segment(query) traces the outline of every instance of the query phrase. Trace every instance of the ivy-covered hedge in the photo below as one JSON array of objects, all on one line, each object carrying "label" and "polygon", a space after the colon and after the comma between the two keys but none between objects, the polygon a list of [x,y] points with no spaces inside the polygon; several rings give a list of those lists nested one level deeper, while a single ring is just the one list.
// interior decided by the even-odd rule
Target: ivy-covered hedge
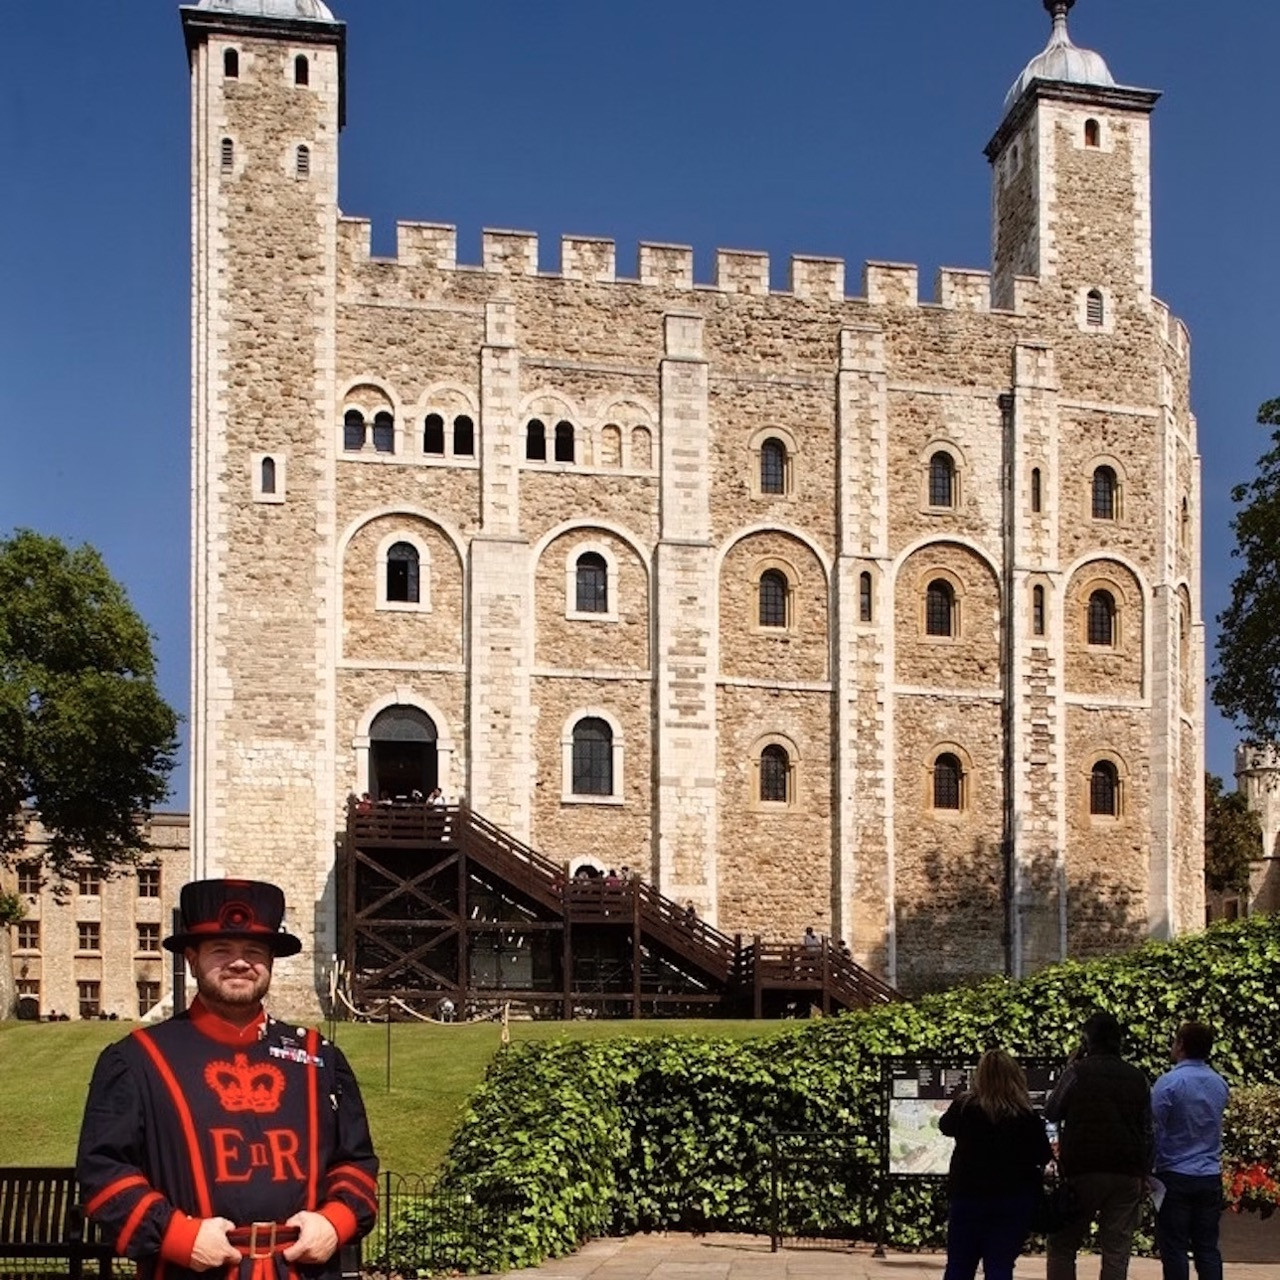
[{"label": "ivy-covered hedge", "polygon": [[529,1045],[502,1053],[470,1103],[446,1160],[441,1185],[479,1205],[502,1203],[508,1210],[451,1261],[460,1270],[528,1266],[570,1251],[590,1235],[658,1229],[769,1230],[769,1146],[775,1131],[808,1130],[839,1133],[849,1162],[841,1178],[819,1176],[803,1187],[815,1227],[840,1223],[872,1236],[883,1207],[889,1240],[903,1247],[940,1243],[943,1225],[939,1200],[923,1188],[884,1189],[877,1167],[883,1119],[879,1061],[886,1056],[968,1056],[998,1043],[1023,1058],[1063,1056],[1077,1043],[1081,1024],[1096,1009],[1112,1010],[1128,1029],[1126,1056],[1153,1078],[1167,1067],[1172,1034],[1181,1020],[1198,1017],[1217,1030],[1214,1064],[1232,1083],[1280,1083],[1280,918],[1263,917],[1166,944],[1149,944],[1122,957],[1056,966],[1017,983],[1000,979],[906,1003],[799,1025],[794,1032],[763,1040],[735,1043],[682,1039]]}]

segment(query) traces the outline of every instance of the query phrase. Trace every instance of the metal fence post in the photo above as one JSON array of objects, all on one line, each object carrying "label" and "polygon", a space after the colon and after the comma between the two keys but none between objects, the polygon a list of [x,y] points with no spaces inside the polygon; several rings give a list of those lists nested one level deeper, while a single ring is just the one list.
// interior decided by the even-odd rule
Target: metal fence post
[{"label": "metal fence post", "polygon": [[385,1182],[383,1197],[384,1220],[383,1233],[383,1274],[386,1280],[391,1280],[392,1275],[390,1253],[391,1225],[391,1181],[392,1175],[390,1171],[384,1171]]},{"label": "metal fence post", "polygon": [[771,1156],[771,1252],[777,1252],[781,1244],[779,1193],[779,1137],[776,1132],[771,1138],[770,1148]]}]

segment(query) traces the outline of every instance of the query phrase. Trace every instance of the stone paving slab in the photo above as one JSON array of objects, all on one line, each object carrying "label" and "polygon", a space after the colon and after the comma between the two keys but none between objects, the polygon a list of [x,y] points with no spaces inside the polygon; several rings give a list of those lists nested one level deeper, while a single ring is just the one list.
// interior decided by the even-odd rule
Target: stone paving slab
[{"label": "stone paving slab", "polygon": [[[768,1237],[723,1234],[693,1235],[660,1233],[588,1242],[577,1254],[533,1268],[507,1273],[508,1277],[537,1277],[541,1280],[940,1280],[946,1260],[941,1254],[889,1253],[883,1258],[873,1257],[873,1246],[793,1246],[772,1254]],[[1226,1263],[1226,1280],[1276,1280],[1280,1270],[1274,1263]],[[1014,1280],[1045,1280],[1044,1255],[1028,1255],[1018,1261]],[[1131,1260],[1128,1280],[1162,1280],[1158,1259],[1138,1258]],[[1078,1270],[1079,1280],[1095,1280],[1098,1273],[1098,1258],[1081,1254]]]}]

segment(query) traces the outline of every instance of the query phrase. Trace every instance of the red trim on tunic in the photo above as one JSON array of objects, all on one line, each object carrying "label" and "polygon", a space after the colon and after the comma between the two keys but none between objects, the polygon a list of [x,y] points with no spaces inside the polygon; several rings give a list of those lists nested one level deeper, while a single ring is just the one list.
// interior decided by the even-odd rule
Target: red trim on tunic
[{"label": "red trim on tunic", "polygon": [[151,1038],[143,1029],[137,1029],[132,1033],[149,1055],[167,1088],[181,1123],[191,1165],[201,1217],[212,1217],[212,1203],[202,1157],[190,1108],[171,1067]]},{"label": "red trim on tunic", "polygon": [[260,1005],[254,1019],[244,1026],[238,1026],[213,1013],[197,995],[190,1007],[190,1020],[201,1032],[219,1043],[239,1047],[259,1039],[266,1020],[266,1012]]},{"label": "red trim on tunic", "polygon": [[138,1173],[120,1178],[109,1184],[88,1202],[84,1206],[84,1213],[91,1216],[95,1214],[103,1205],[117,1194],[126,1189],[135,1186],[149,1186],[147,1179]]},{"label": "red trim on tunic", "polygon": [[170,1261],[189,1269],[197,1236],[202,1222],[200,1218],[190,1216],[181,1211],[176,1211],[171,1218],[160,1244],[159,1256],[162,1260]]},{"label": "red trim on tunic", "polygon": [[318,1212],[330,1222],[337,1234],[339,1246],[345,1245],[354,1237],[358,1228],[357,1220],[353,1212],[341,1202],[333,1201],[321,1206]]},{"label": "red trim on tunic", "polygon": [[126,1221],[116,1242],[115,1248],[118,1254],[124,1256],[129,1243],[149,1208],[155,1204],[161,1202],[163,1198],[159,1192],[152,1191],[141,1198]]},{"label": "red trim on tunic", "polygon": [[333,1178],[341,1175],[353,1178],[358,1182],[364,1184],[370,1194],[376,1195],[378,1188],[377,1181],[364,1170],[353,1164],[347,1163],[339,1163],[331,1166],[328,1171],[328,1177]]},{"label": "red trim on tunic", "polygon": [[309,1060],[307,1066],[308,1113],[309,1129],[307,1190],[306,1207],[314,1210],[318,1202],[319,1152],[318,1148],[319,1140],[318,1084],[319,1034],[314,1028],[309,1030],[306,1043]]},{"label": "red trim on tunic", "polygon": [[340,1179],[331,1183],[328,1188],[328,1194],[332,1196],[340,1190],[344,1190],[358,1199],[369,1205],[376,1217],[378,1209],[376,1198],[372,1196],[361,1187],[346,1179]]}]

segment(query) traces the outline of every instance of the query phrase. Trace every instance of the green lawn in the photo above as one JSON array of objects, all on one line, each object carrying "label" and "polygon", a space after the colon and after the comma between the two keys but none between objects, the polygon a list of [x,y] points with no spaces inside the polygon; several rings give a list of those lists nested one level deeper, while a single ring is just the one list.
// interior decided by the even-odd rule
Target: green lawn
[{"label": "green lawn", "polygon": [[[337,1039],[358,1075],[367,1104],[375,1142],[384,1167],[401,1172],[434,1171],[445,1151],[467,1098],[500,1045],[500,1027],[491,1023],[451,1026],[398,1024],[391,1027],[391,1088],[387,1089],[387,1035],[385,1026],[338,1024]],[[92,1022],[40,1024],[0,1022],[0,1077],[6,1094],[5,1121],[0,1127],[0,1165],[72,1164],[86,1088],[96,1056],[104,1046],[128,1033],[128,1024]],[[797,1024],[753,1021],[645,1021],[513,1023],[510,1030],[513,1042],[562,1038],[587,1039],[674,1034],[741,1039],[780,1033]]]}]

